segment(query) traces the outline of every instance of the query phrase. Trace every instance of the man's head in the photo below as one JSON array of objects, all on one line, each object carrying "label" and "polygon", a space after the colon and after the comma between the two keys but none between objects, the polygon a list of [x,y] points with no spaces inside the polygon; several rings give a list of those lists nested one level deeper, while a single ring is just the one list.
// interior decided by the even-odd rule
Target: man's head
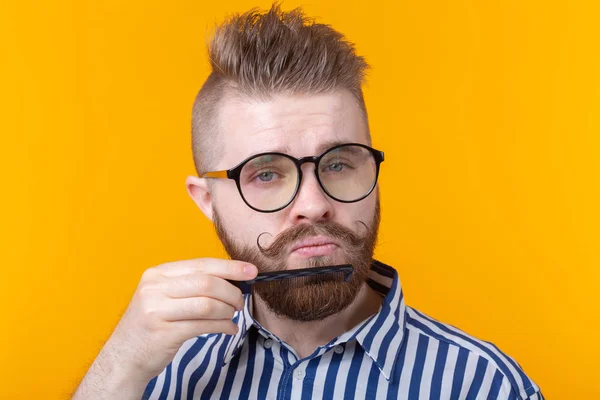
[{"label": "man's head", "polygon": [[[351,143],[370,145],[368,122],[361,87],[367,65],[363,58],[356,55],[353,46],[329,26],[309,21],[299,9],[286,14],[274,5],[268,13],[251,12],[233,17],[217,28],[211,42],[209,53],[212,71],[199,93],[194,104],[192,128],[194,162],[199,176],[208,171],[228,170],[254,154],[267,152],[281,152],[296,158],[319,155],[336,144]],[[283,317],[304,321],[321,319],[340,311],[350,304],[363,284],[371,263],[379,222],[379,201],[377,188],[360,201],[347,203],[335,200],[324,192],[315,174],[315,163],[306,163],[301,166],[302,179],[294,200],[282,210],[266,213],[250,208],[241,196],[234,180],[187,177],[188,192],[207,217],[214,222],[219,236],[231,258],[252,262],[262,271],[267,271],[350,263],[356,269],[350,282],[323,282],[294,287],[283,284],[276,290],[257,292],[271,310]]]}]

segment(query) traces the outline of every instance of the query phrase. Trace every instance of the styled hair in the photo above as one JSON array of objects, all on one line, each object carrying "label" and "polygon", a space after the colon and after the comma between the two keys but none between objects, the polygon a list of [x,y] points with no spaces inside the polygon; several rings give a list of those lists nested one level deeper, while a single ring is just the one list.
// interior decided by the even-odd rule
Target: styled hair
[{"label": "styled hair", "polygon": [[367,115],[362,90],[366,71],[369,67],[364,58],[356,54],[354,45],[346,40],[343,35],[326,24],[316,23],[314,19],[307,17],[300,7],[288,12],[283,12],[276,2],[267,13],[254,9],[242,14],[233,15],[215,28],[208,50],[208,54],[212,71],[195,98],[192,116],[192,148],[196,170],[200,174],[212,167],[220,152],[217,115],[220,102],[228,95],[233,94],[266,99],[275,94],[319,94],[345,88],[352,93],[367,121]]}]

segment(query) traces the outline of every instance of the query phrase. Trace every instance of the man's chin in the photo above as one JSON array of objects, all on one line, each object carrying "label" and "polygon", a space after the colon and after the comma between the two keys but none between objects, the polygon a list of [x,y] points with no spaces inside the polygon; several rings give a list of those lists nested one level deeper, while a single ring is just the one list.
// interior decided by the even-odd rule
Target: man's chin
[{"label": "man's chin", "polygon": [[256,293],[271,312],[281,318],[302,322],[322,320],[340,312],[350,305],[355,298],[360,287],[344,282],[316,279],[311,282],[299,285],[293,284],[291,280],[287,280],[271,290],[260,290]]}]

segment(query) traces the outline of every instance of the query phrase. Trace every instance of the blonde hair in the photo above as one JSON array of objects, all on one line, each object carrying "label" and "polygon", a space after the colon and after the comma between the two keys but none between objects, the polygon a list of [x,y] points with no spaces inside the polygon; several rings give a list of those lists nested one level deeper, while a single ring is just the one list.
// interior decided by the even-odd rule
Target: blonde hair
[{"label": "blonde hair", "polygon": [[192,119],[192,149],[198,175],[208,170],[218,155],[218,125],[216,119],[219,104],[226,92],[267,99],[270,95],[282,93],[322,93],[340,89],[348,89],[354,96],[367,119],[362,89],[366,71],[369,67],[364,58],[357,55],[353,44],[345,40],[344,36],[328,25],[316,23],[314,19],[307,17],[300,8],[284,13],[276,2],[269,11],[264,12],[254,9],[242,14],[236,14],[217,26],[210,42],[208,52],[212,71],[194,100]]}]

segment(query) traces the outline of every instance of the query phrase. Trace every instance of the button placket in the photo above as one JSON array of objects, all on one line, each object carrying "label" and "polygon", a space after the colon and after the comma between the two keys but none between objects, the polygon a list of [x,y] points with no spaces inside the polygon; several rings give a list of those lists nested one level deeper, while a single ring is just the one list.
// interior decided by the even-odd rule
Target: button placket
[{"label": "button placket", "polygon": [[294,376],[297,380],[301,380],[305,378],[306,374],[304,367],[298,367],[294,372]]}]

